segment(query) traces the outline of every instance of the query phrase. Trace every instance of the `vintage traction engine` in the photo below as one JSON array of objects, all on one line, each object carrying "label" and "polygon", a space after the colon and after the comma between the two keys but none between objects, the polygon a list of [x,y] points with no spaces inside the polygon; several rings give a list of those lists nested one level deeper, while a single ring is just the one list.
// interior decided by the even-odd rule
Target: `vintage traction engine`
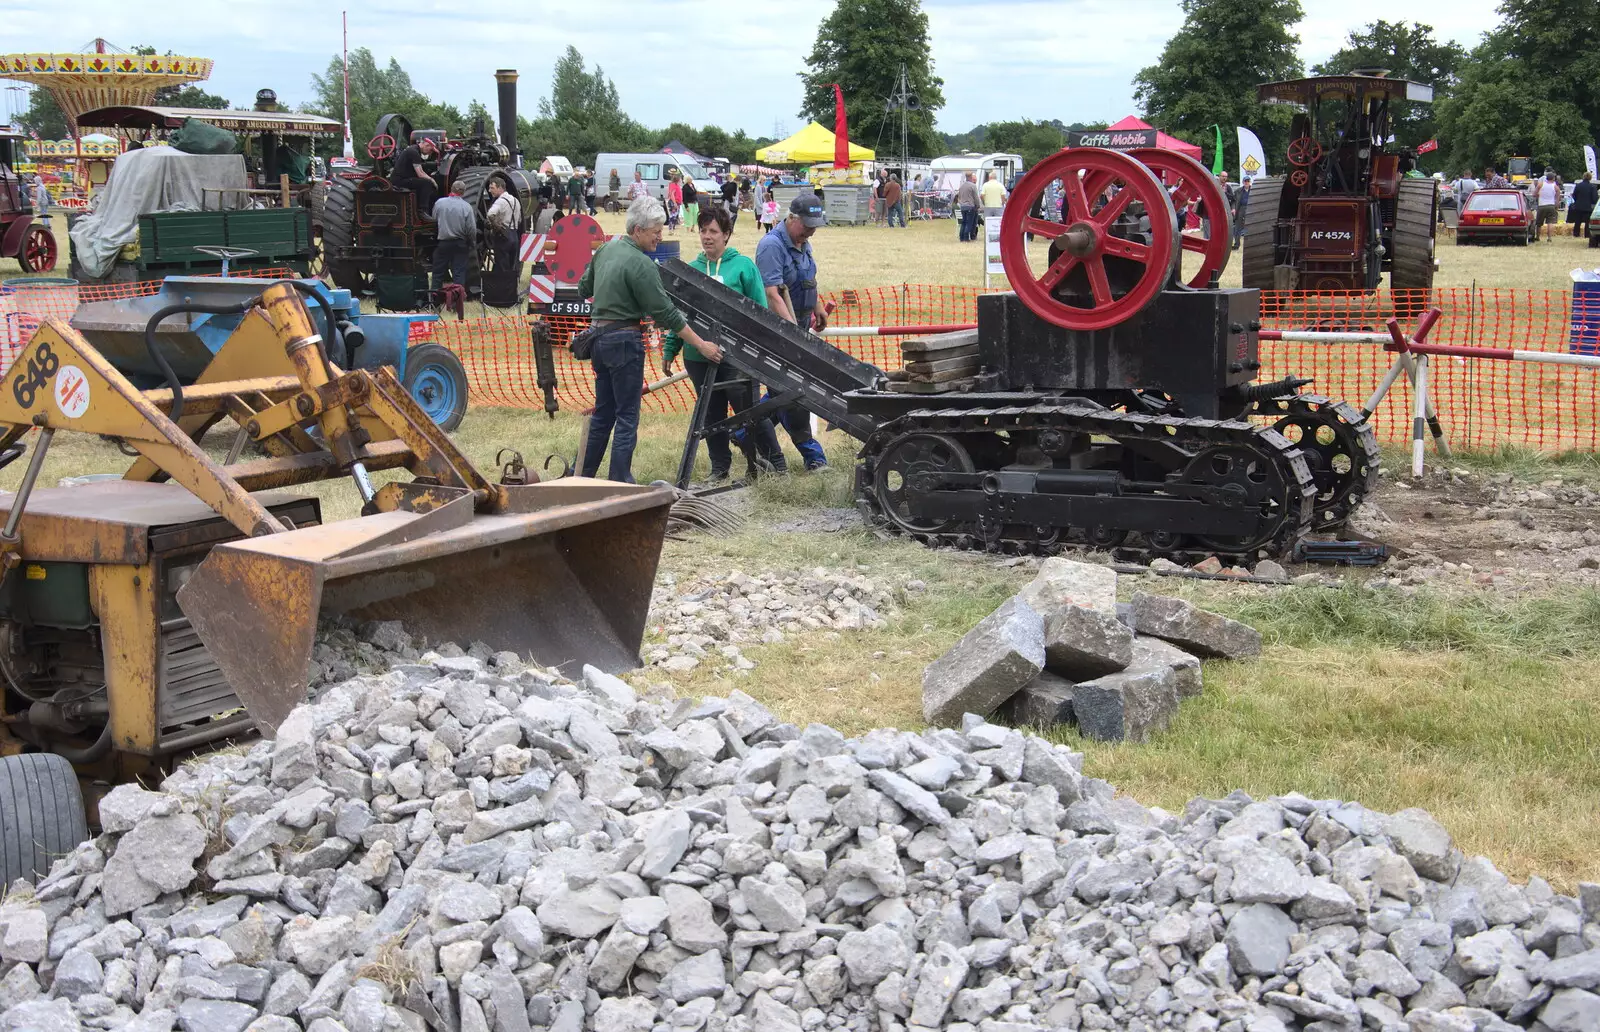
[{"label": "vintage traction engine", "polygon": [[[1307,533],[1339,531],[1376,482],[1380,453],[1362,414],[1347,404],[1298,390],[1310,381],[1291,377],[1258,385],[1259,290],[1216,288],[1230,251],[1226,196],[1199,162],[1173,151],[1070,148],[1048,158],[1026,174],[1012,193],[1002,219],[1002,258],[1013,292],[979,296],[976,329],[922,339],[930,360],[887,373],[790,324],[681,263],[667,262],[662,281],[697,330],[722,344],[725,364],[770,388],[773,399],[714,426],[705,426],[703,402],[691,424],[678,480],[687,487],[698,439],[747,424],[775,405],[799,403],[864,443],[857,459],[855,498],[869,523],[936,544],[1001,551],[1037,551],[1078,544],[1112,551],[1124,559],[1225,557],[1235,562],[1288,554]],[[1065,186],[1060,222],[1034,215],[1049,184]],[[1191,210],[1210,231],[1179,232],[1178,209]],[[1181,271],[1185,251],[1196,268]]]}]

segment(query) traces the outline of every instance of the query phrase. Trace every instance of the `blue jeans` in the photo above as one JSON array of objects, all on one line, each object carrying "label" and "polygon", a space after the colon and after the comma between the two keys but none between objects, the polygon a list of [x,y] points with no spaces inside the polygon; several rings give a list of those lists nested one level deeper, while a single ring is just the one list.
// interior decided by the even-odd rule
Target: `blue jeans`
[{"label": "blue jeans", "polygon": [[900,226],[905,228],[906,224],[905,208],[903,202],[897,202],[889,207],[887,223],[889,227],[893,227],[896,223],[897,217]]},{"label": "blue jeans", "polygon": [[977,218],[978,212],[976,206],[963,206],[960,221],[960,241],[972,241],[977,239]]},{"label": "blue jeans", "polygon": [[582,473],[586,477],[596,476],[609,439],[611,451],[608,479],[632,484],[631,463],[637,440],[644,375],[644,352],[638,324],[625,324],[607,330],[595,341],[592,357],[595,379],[595,406],[591,417]]}]

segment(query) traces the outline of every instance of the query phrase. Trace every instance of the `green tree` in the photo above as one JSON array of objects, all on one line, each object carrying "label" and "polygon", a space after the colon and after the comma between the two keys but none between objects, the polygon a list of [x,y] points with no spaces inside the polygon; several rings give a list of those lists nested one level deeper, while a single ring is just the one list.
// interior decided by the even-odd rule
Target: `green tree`
[{"label": "green tree", "polygon": [[164,87],[158,90],[153,103],[158,106],[199,109],[227,110],[231,107],[230,101],[219,95],[210,93],[197,86],[189,85]]},{"label": "green tree", "polygon": [[71,134],[66,116],[52,95],[43,88],[35,87],[30,94],[29,108],[18,116],[19,123],[26,130],[45,140],[57,140],[69,138]]},{"label": "green tree", "polygon": [[606,78],[598,63],[592,72],[587,71],[582,54],[573,45],[568,45],[564,54],[554,66],[550,96],[539,101],[539,117],[561,121],[610,123],[621,117],[618,92],[613,81]]},{"label": "green tree", "polygon": [[[428,125],[431,120],[426,117],[431,104],[428,98],[415,89],[408,75],[393,57],[385,67],[380,67],[369,49],[362,46],[349,54],[349,94],[351,131],[357,154],[362,156],[366,142],[375,135],[377,121],[385,114],[398,113],[406,116],[414,126]],[[324,75],[312,75],[313,100],[306,106],[309,112],[338,120],[342,119],[344,102],[343,63],[339,55],[333,55]],[[333,149],[338,150],[343,144],[335,139]]]},{"label": "green tree", "polygon": [[1600,75],[1600,30],[1593,17],[1592,4],[1555,0],[1506,0],[1498,7],[1503,20],[1472,52],[1453,95],[1436,105],[1439,135],[1450,171],[1478,170],[1491,162],[1500,168],[1510,155],[1530,156],[1536,169],[1552,165],[1568,180],[1583,171],[1581,145],[1600,137],[1600,101],[1591,85]]},{"label": "green tree", "polygon": [[1528,77],[1525,85],[1552,103],[1571,105],[1590,127],[1586,138],[1565,141],[1569,148],[1593,141],[1600,124],[1600,22],[1592,0],[1503,0],[1498,9],[1504,20],[1493,35],[1508,59],[1519,62]]},{"label": "green tree", "polygon": [[[1389,22],[1381,19],[1349,34],[1346,45],[1312,70],[1315,75],[1346,74],[1357,68],[1387,68],[1392,76],[1433,86],[1436,101],[1449,96],[1456,86],[1460,70],[1468,57],[1464,48],[1452,41],[1437,41],[1432,26],[1418,23]],[[1428,105],[1399,101],[1393,113],[1394,134],[1399,145],[1413,147],[1435,137],[1437,129],[1434,108]]]},{"label": "green tree", "polygon": [[1536,168],[1552,165],[1568,180],[1582,171],[1581,143],[1593,138],[1593,128],[1577,105],[1541,95],[1522,61],[1506,54],[1504,40],[1493,34],[1471,54],[1455,93],[1437,104],[1436,117],[1448,172],[1477,171],[1491,164],[1503,170],[1506,159],[1514,155],[1530,156]]},{"label": "green tree", "polygon": [[1185,22],[1165,46],[1157,64],[1142,69],[1134,78],[1135,96],[1147,122],[1169,133],[1203,146],[1214,141],[1213,123],[1223,125],[1227,168],[1237,164],[1236,141],[1227,128],[1242,125],[1256,131],[1269,155],[1285,147],[1290,111],[1283,107],[1258,104],[1256,88],[1259,83],[1296,77],[1303,72],[1296,51],[1298,36],[1293,27],[1304,17],[1300,0],[1264,0],[1250,5],[1226,0],[1182,0]]},{"label": "green tree", "polygon": [[906,69],[909,91],[919,99],[920,110],[908,112],[909,145],[913,154],[931,157],[941,150],[942,141],[934,126],[935,113],[944,106],[943,80],[933,74],[927,17],[918,0],[840,0],[828,18],[821,23],[812,52],[805,60],[810,71],[799,73],[804,87],[801,116],[833,128],[836,107],[833,83],[842,88],[852,139],[886,153],[899,148],[900,111],[885,112],[886,101],[896,91],[902,66]]}]

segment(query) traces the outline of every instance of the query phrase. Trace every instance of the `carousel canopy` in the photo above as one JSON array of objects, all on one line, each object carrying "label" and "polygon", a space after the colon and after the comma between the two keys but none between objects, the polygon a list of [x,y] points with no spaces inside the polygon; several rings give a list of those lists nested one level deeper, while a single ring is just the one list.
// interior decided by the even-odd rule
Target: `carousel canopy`
[{"label": "carousel canopy", "polygon": [[147,55],[122,52],[99,38],[83,53],[17,53],[0,55],[0,78],[22,81],[47,89],[75,128],[82,112],[107,105],[150,103],[159,88],[209,79],[214,64],[211,59],[173,55]]},{"label": "carousel canopy", "polygon": [[56,141],[46,140],[30,140],[24,144],[25,151],[36,158],[63,160],[83,158],[116,158],[121,152],[121,142],[115,137],[99,133],[90,133],[76,140],[70,139]]},{"label": "carousel canopy", "polygon": [[282,135],[325,136],[342,135],[342,124],[335,120],[313,115],[290,112],[241,111],[129,105],[103,107],[86,111],[80,117],[81,124],[97,127],[127,129],[178,129],[190,118],[233,132],[243,134],[277,133]]}]

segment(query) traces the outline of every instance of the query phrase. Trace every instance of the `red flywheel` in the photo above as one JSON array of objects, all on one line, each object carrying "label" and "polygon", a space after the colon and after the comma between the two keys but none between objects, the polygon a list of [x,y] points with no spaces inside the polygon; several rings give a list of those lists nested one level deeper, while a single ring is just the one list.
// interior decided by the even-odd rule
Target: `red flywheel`
[{"label": "red flywheel", "polygon": [[1180,233],[1182,250],[1200,255],[1200,264],[1196,272],[1184,282],[1191,288],[1208,288],[1213,276],[1220,277],[1229,260],[1231,245],[1231,218],[1224,190],[1209,170],[1197,160],[1180,152],[1158,148],[1135,149],[1128,153],[1157,174],[1169,191],[1174,208],[1181,213],[1192,202],[1202,227],[1198,233]]},{"label": "red flywheel", "polygon": [[[1179,258],[1177,221],[1171,199],[1155,174],[1134,158],[1112,151],[1094,148],[1068,148],[1039,163],[1021,179],[1006,206],[1001,223],[1001,257],[1010,285],[1031,310],[1050,323],[1072,330],[1098,330],[1124,322],[1150,303],[1168,283]],[[1151,243],[1120,238],[1111,232],[1114,222],[1137,201],[1150,216]],[[1054,179],[1064,186],[1061,223],[1029,214]],[[1129,268],[1143,267],[1121,294],[1116,293],[1105,260],[1115,257],[1123,279]],[[1055,292],[1069,276],[1085,285],[1078,297],[1060,298]],[[1049,259],[1037,242],[1029,247],[1027,233],[1061,245]]]}]

